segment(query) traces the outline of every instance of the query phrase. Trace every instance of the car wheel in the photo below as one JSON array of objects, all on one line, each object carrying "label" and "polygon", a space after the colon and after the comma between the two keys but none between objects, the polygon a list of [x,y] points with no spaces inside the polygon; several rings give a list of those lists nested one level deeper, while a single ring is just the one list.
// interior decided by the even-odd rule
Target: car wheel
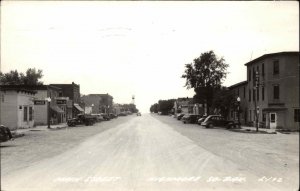
[{"label": "car wheel", "polygon": [[209,124],[208,126],[209,128],[213,128],[214,127],[213,124]]}]

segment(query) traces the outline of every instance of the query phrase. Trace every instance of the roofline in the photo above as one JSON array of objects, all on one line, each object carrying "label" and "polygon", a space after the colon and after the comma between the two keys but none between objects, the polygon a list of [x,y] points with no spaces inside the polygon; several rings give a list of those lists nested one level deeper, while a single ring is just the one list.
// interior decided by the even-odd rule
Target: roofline
[{"label": "roofline", "polygon": [[3,88],[2,86],[0,91],[12,91],[21,92],[19,91],[23,92],[21,91],[28,93],[33,94],[33,95],[37,93],[37,91],[30,90],[26,89],[19,87],[21,88],[15,87],[5,87]]},{"label": "roofline", "polygon": [[19,85],[1,85],[0,87],[3,88],[17,88],[17,89],[21,88],[31,90],[48,90],[50,87],[50,89],[53,88],[51,89],[61,90],[61,88],[55,86],[47,85],[28,85],[23,84]]},{"label": "roofline", "polygon": [[246,85],[248,82],[249,81],[243,81],[232,85],[227,88],[230,89],[240,86]]},{"label": "roofline", "polygon": [[299,51],[287,51],[285,52],[281,52],[273,53],[265,54],[253,60],[248,62],[245,64],[243,65],[247,66],[255,62],[259,61],[268,57],[282,55],[289,55],[291,54],[296,56],[298,55],[299,57]]}]

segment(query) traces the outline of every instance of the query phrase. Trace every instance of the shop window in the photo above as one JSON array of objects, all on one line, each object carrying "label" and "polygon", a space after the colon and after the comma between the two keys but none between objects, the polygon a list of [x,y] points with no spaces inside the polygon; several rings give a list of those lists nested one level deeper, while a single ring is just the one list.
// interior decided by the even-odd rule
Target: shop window
[{"label": "shop window", "polygon": [[264,88],[263,86],[261,92],[262,90],[262,99],[264,102]]},{"label": "shop window", "polygon": [[256,97],[255,99],[255,90],[253,90],[253,99],[251,100],[255,101]]},{"label": "shop window", "polygon": [[28,107],[26,106],[24,106],[23,115],[23,121],[27,121],[28,117]]},{"label": "shop window", "polygon": [[33,107],[29,107],[29,121],[32,121],[33,119]]},{"label": "shop window", "polygon": [[278,60],[274,60],[273,63],[273,73],[274,75],[278,75],[279,73],[279,61]]},{"label": "shop window", "polygon": [[300,122],[300,109],[294,109],[294,122]]}]

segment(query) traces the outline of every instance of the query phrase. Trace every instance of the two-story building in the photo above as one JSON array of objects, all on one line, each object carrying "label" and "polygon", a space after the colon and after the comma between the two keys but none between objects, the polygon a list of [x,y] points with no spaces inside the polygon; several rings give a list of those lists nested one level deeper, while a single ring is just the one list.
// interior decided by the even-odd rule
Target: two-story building
[{"label": "two-story building", "polygon": [[244,81],[233,85],[229,87],[228,88],[233,96],[235,101],[235,105],[231,108],[230,107],[229,116],[229,120],[233,120],[236,121],[240,120],[240,123],[243,124],[247,124],[248,122],[248,108],[247,89],[248,82]]},{"label": "two-story building", "polygon": [[279,52],[277,53],[266,54],[251,61],[245,64],[247,67],[247,96],[248,102],[247,106],[248,110],[247,112],[249,121],[255,122],[256,118],[265,127],[273,129],[282,129],[299,130],[299,122],[300,118],[299,105],[299,52]]},{"label": "two-story building", "polygon": [[67,119],[72,118],[77,116],[77,114],[84,113],[84,109],[80,106],[81,102],[80,95],[80,85],[76,84],[73,82],[70,84],[51,84],[49,85],[55,86],[61,88],[61,93],[60,91],[59,97],[68,97],[69,99],[67,102],[66,106],[67,110]]},{"label": "two-story building", "polygon": [[[95,94],[97,95],[102,98],[101,99],[100,103],[99,108],[102,114],[103,113],[112,113],[113,111],[113,97],[107,93],[108,94]],[[92,95],[94,94],[89,94]]]}]

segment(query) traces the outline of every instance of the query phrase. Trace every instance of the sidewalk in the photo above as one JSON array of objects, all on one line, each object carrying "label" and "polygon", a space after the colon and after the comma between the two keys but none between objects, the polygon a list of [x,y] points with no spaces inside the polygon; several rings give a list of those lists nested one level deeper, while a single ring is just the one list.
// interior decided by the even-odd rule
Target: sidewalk
[{"label": "sidewalk", "polygon": [[[262,128],[258,128],[258,131],[265,131],[269,133],[275,133],[276,131],[276,129],[272,129]],[[256,131],[256,127],[250,126],[241,126],[242,129],[253,131]]]},{"label": "sidewalk", "polygon": [[50,124],[50,128],[49,130],[47,125],[37,126],[30,128],[18,129],[11,131],[17,133],[22,133],[30,131],[44,131],[55,130],[63,128],[68,127],[67,124],[68,123],[59,123],[61,124],[51,125]]}]

